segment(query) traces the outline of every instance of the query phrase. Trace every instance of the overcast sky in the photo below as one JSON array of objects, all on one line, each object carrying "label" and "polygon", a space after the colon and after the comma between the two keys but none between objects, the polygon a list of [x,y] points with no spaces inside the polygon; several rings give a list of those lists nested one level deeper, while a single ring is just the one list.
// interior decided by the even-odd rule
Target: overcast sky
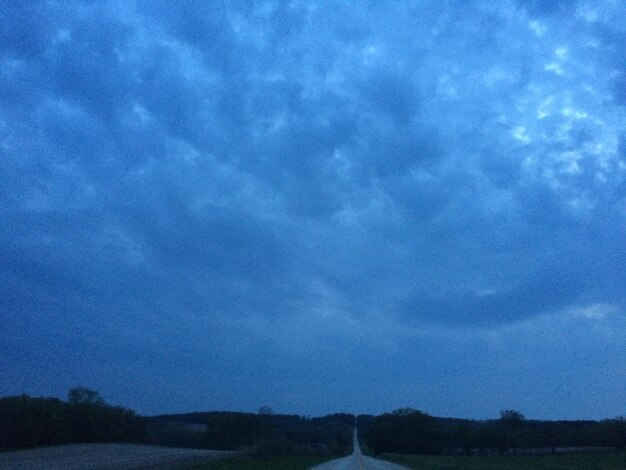
[{"label": "overcast sky", "polygon": [[276,412],[317,415],[340,411],[375,414],[407,406],[440,416],[495,418],[506,407],[539,419],[606,418],[626,414],[626,10],[622,0],[345,2],[1,1],[0,20],[0,395],[64,396],[76,384],[98,390],[106,400],[148,414],[218,409],[253,411],[266,404]]}]

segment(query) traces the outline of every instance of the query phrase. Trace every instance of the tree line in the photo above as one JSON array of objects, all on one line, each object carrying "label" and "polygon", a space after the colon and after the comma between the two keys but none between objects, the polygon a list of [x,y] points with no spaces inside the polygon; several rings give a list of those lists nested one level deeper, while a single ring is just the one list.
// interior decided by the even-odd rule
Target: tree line
[{"label": "tree line", "polygon": [[626,421],[623,417],[598,421],[550,421],[528,420],[517,410],[502,410],[499,419],[484,421],[434,417],[408,407],[374,417],[364,416],[358,418],[360,432],[368,449],[375,454],[383,453],[428,454],[434,455],[447,453],[466,454],[506,453],[513,454],[521,452],[556,452],[565,448],[606,447],[621,449],[626,448]]},{"label": "tree line", "polygon": [[352,432],[357,423],[362,446],[373,453],[436,454],[453,453],[458,454],[540,452],[556,452],[563,448],[609,447],[619,449],[626,449],[626,419],[620,418],[597,421],[550,421],[528,420],[517,410],[503,410],[498,419],[484,421],[435,417],[410,408],[403,408],[377,416],[361,416],[339,413],[321,417],[275,414],[265,406],[257,413],[246,413],[217,411],[143,417],[128,409],[107,404],[97,392],[83,387],[77,387],[69,390],[67,402],[56,398],[35,398],[25,395],[0,398],[0,449],[14,449],[70,443],[115,442],[133,442],[168,446],[231,450],[238,449],[261,455],[316,453],[337,457],[352,452]]},{"label": "tree line", "polygon": [[125,408],[108,405],[97,392],[86,388],[79,387],[69,390],[67,402],[56,398],[36,398],[25,395],[0,398],[0,449],[14,449],[71,443],[116,442],[145,442],[148,435],[148,427],[146,419]]},{"label": "tree line", "polygon": [[[340,413],[316,418],[293,415],[275,414],[265,407],[258,413],[249,413],[217,411],[155,416],[149,419],[155,441],[162,445],[190,447],[200,447],[226,450],[243,449],[259,455],[294,454],[321,454],[339,456],[352,452],[352,434],[355,422],[354,415]],[[205,426],[205,431],[200,431],[194,426]]]},{"label": "tree line", "polygon": [[217,411],[143,417],[128,409],[107,404],[97,391],[82,387],[77,387],[70,390],[66,401],[55,398],[37,398],[24,395],[0,398],[0,450],[7,450],[72,443],[129,442],[168,446],[231,450],[238,449],[261,455],[290,454],[309,454],[342,455],[351,452],[355,416],[346,414],[336,414],[318,418],[275,414],[265,406],[257,413],[222,412]]}]

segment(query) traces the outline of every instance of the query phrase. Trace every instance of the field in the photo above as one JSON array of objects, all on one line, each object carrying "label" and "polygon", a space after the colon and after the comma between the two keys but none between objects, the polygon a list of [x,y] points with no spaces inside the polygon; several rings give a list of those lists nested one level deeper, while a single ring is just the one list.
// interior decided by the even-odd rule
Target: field
[{"label": "field", "polygon": [[72,444],[6,452],[0,452],[0,470],[47,470],[51,469],[62,470],[66,469],[71,470],[87,469],[91,470],[151,469],[179,468],[189,466],[194,462],[229,457],[236,453],[231,452],[190,449],[170,448],[154,446],[131,444]]},{"label": "field", "polygon": [[5,470],[66,470],[149,470],[255,470],[259,469],[270,470],[304,470],[330,459],[329,458],[310,456],[251,457],[235,452],[174,448],[129,444],[75,444],[69,445],[45,447],[33,449],[4,452],[0,452],[0,469]]},{"label": "field", "polygon": [[381,458],[415,469],[426,470],[441,470],[445,469],[460,470],[622,470],[626,469],[626,452],[606,452],[562,454],[556,455],[510,456],[424,456],[382,455]]},{"label": "field", "polygon": [[201,464],[199,463],[189,467],[189,470],[291,470],[306,470],[329,459],[311,456],[274,456],[276,457],[238,458],[212,461]]}]

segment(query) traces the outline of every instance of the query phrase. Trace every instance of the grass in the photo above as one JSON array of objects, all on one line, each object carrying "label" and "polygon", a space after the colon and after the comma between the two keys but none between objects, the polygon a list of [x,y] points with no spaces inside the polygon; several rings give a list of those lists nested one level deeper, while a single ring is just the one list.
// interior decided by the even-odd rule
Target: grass
[{"label": "grass", "polygon": [[428,456],[406,455],[384,455],[379,457],[414,469],[427,470],[442,470],[446,469],[457,470],[622,470],[626,469],[626,452],[605,452],[577,453],[553,455],[499,456]]},{"label": "grass", "polygon": [[289,470],[306,470],[314,466],[329,460],[328,458],[313,456],[297,456],[292,456],[253,457],[242,457],[227,459],[210,461],[190,467],[190,470]]}]

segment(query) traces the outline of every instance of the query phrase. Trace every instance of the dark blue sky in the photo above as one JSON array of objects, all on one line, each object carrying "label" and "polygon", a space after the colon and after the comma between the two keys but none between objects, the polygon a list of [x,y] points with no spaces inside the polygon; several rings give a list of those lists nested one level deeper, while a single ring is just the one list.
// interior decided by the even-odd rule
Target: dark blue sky
[{"label": "dark blue sky", "polygon": [[147,413],[218,409],[255,411],[264,404],[279,412],[317,415],[338,411],[377,413],[408,405],[435,415],[481,418],[497,417],[500,409],[515,408],[531,418],[604,418],[626,413],[626,7],[619,1],[212,2],[128,1],[1,1],[0,18],[0,394],[63,395],[76,384],[96,389],[109,401]]}]

